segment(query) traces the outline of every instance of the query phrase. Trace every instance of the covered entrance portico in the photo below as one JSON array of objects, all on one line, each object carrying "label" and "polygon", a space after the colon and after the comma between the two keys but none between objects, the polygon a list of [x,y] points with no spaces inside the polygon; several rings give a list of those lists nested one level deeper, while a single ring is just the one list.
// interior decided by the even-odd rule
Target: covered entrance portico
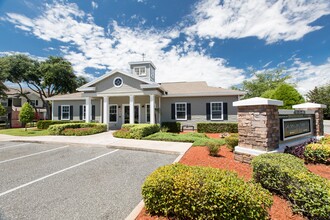
[{"label": "covered entrance portico", "polygon": [[100,122],[108,125],[108,129],[121,129],[122,124],[126,124],[147,123],[154,124],[159,123],[160,115],[160,111],[156,111],[160,108],[161,103],[160,94],[157,90],[155,93],[149,94],[126,94],[128,95],[116,94],[109,95],[101,94],[97,94],[96,97],[85,97],[85,104],[86,114],[85,121],[87,122],[91,122],[91,115],[92,107],[91,100],[97,99],[100,100]]}]

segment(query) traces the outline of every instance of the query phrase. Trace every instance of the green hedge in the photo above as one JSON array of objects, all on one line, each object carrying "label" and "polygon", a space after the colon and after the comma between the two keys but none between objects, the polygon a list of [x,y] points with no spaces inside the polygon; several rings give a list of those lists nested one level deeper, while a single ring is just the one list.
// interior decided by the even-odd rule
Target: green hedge
[{"label": "green hedge", "polygon": [[175,219],[259,219],[268,219],[268,210],[272,203],[272,198],[270,193],[259,185],[251,182],[246,182],[237,176],[237,174],[232,172],[213,168],[193,166],[188,166],[180,164],[163,166],[159,168],[147,177],[142,187],[142,194],[147,211],[152,214],[172,217]]},{"label": "green hedge", "polygon": [[50,135],[59,135],[76,136],[87,135],[99,133],[106,131],[107,131],[107,127],[105,124],[97,123],[65,123],[67,124],[50,125],[48,129]]},{"label": "green hedge", "polygon": [[293,211],[302,214],[310,219],[315,219],[322,220],[329,219],[330,207],[330,181],[308,171],[302,160],[292,155],[280,153],[275,153],[273,154],[265,154],[255,157],[252,161],[253,171],[253,175],[256,182],[260,183],[263,187],[281,195],[292,203]]},{"label": "green hedge", "polygon": [[161,125],[161,129],[167,129],[167,132],[178,133],[181,131],[181,123],[179,122],[162,122]]},{"label": "green hedge", "polygon": [[323,143],[321,144],[314,143],[306,146],[304,153],[304,157],[306,162],[319,163],[329,164],[330,162],[330,144]]},{"label": "green hedge", "polygon": [[61,121],[45,120],[39,120],[37,123],[37,128],[40,129],[48,129],[49,127],[49,126],[57,124],[61,124],[74,123],[82,123],[85,121]]},{"label": "green hedge", "polygon": [[238,133],[238,123],[197,123],[197,131],[201,133],[221,133],[225,132],[234,133]]},{"label": "green hedge", "polygon": [[150,124],[124,124],[123,126],[122,124],[122,129],[113,133],[114,136],[120,138],[124,138],[141,139],[149,135],[159,132],[160,128],[159,125],[155,124],[154,125]]}]

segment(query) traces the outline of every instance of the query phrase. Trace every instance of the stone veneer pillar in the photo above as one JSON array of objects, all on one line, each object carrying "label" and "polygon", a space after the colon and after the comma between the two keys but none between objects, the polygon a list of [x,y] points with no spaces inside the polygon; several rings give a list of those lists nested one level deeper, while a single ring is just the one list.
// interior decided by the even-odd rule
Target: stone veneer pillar
[{"label": "stone veneer pillar", "polygon": [[297,110],[310,110],[314,111],[315,117],[314,115],[313,124],[313,130],[314,128],[313,134],[318,138],[324,136],[324,132],[323,115],[323,108],[326,108],[327,106],[322,104],[314,103],[304,103],[302,104],[294,105],[293,108]]},{"label": "stone veneer pillar", "polygon": [[251,159],[255,156],[278,148],[280,139],[280,130],[278,106],[284,105],[282,101],[262,98],[253,98],[234,102],[232,105],[238,107],[238,126],[239,140],[237,148],[236,146],[234,152],[235,156],[235,160],[242,162],[250,163]]}]

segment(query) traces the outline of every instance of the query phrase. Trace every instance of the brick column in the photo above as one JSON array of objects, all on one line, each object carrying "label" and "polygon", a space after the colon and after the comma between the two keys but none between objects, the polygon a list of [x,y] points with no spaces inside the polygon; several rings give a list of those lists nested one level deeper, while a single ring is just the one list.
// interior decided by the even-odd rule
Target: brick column
[{"label": "brick column", "polygon": [[310,110],[314,111],[313,126],[314,131],[313,132],[314,136],[315,136],[318,138],[324,136],[324,132],[323,115],[323,109],[327,107],[326,105],[315,103],[304,103],[302,104],[294,105],[293,108],[297,110]]},{"label": "brick column", "polygon": [[238,107],[238,124],[239,142],[237,147],[235,147],[235,160],[249,163],[253,156],[268,152],[278,148],[280,139],[280,128],[279,119],[278,106],[283,105],[282,101],[268,99],[262,98],[253,98],[234,102],[233,105]]}]

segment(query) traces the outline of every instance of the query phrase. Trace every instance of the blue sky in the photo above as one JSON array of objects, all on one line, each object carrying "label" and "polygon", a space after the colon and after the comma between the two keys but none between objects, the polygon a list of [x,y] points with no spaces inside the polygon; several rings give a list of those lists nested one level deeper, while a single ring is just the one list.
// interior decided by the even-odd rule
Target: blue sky
[{"label": "blue sky", "polygon": [[291,82],[296,84],[299,91],[303,94],[317,86],[330,82],[330,2],[326,0],[289,0],[285,1],[265,0],[224,1],[210,0],[195,1],[191,0],[113,0],[73,1],[21,0],[23,1],[0,0],[0,56],[15,53],[24,53],[37,58],[43,59],[51,55],[63,56],[72,63],[76,74],[85,76],[91,79],[113,69],[128,70],[128,62],[142,60],[142,53],[146,53],[146,60],[151,60],[157,67],[156,78],[157,82],[172,81],[207,81],[209,85],[227,88],[251,77],[251,70],[260,71],[281,67],[292,76]]}]

